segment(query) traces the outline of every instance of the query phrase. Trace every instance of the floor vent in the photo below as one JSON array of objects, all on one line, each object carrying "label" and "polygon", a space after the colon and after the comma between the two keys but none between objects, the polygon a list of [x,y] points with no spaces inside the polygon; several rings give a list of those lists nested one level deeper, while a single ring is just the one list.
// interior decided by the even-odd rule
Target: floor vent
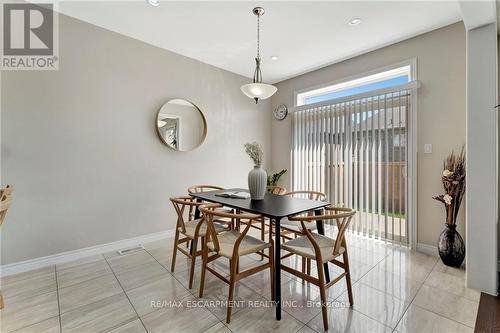
[{"label": "floor vent", "polygon": [[120,250],[118,252],[119,255],[125,255],[130,253],[139,251],[144,249],[144,246],[141,244],[138,245],[138,246],[131,248]]}]

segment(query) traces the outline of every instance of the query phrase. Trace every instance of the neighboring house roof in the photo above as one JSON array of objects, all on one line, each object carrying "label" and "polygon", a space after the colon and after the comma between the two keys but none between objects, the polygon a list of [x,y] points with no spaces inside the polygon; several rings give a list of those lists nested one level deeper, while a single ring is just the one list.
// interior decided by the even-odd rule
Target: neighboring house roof
[{"label": "neighboring house roof", "polygon": [[355,123],[355,130],[359,131],[374,130],[382,129],[383,130],[392,130],[392,128],[406,128],[406,106],[401,107],[384,109],[380,110],[377,110],[360,113],[357,113],[358,119],[353,119]]}]

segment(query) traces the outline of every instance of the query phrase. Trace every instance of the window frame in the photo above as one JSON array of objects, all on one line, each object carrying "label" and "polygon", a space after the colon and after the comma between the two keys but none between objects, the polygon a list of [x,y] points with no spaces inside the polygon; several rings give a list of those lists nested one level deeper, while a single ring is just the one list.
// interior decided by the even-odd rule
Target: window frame
[{"label": "window frame", "polygon": [[[416,80],[416,58],[412,58],[401,62],[375,69],[362,73],[357,74],[347,77],[321,84],[294,91],[294,107],[306,105],[304,101],[308,98],[353,88],[362,86],[368,84],[377,82],[403,75],[402,71],[399,75],[391,76],[390,75],[380,80],[373,79],[363,82],[362,80],[368,77],[408,67],[408,82]],[[336,86],[349,83],[353,81],[359,81],[361,82],[345,86],[340,89],[327,89]]]}]

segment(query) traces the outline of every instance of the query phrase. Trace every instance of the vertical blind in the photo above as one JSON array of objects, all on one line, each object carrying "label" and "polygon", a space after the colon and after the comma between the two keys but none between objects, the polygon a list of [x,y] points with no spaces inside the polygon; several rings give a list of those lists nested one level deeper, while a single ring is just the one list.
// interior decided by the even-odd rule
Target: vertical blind
[{"label": "vertical blind", "polygon": [[292,190],[313,190],[325,193],[331,203],[350,207],[358,211],[349,228],[354,232],[402,243],[408,243],[407,196],[406,168],[407,164],[407,122],[410,110],[412,90],[400,88],[396,90],[386,90],[382,93],[368,95],[366,94],[297,107],[293,115],[292,178]]}]

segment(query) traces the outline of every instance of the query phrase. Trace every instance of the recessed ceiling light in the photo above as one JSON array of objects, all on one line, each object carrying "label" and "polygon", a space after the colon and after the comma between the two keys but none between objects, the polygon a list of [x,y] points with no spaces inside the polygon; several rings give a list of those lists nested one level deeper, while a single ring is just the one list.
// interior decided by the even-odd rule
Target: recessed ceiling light
[{"label": "recessed ceiling light", "polygon": [[358,25],[361,23],[361,19],[359,18],[355,18],[349,21],[349,25],[353,26]]},{"label": "recessed ceiling light", "polygon": [[155,6],[159,6],[160,2],[159,0],[147,0],[147,4],[148,3],[151,5],[157,7]]},{"label": "recessed ceiling light", "polygon": [[274,61],[277,60],[278,60],[278,56],[274,55],[269,58]]}]

